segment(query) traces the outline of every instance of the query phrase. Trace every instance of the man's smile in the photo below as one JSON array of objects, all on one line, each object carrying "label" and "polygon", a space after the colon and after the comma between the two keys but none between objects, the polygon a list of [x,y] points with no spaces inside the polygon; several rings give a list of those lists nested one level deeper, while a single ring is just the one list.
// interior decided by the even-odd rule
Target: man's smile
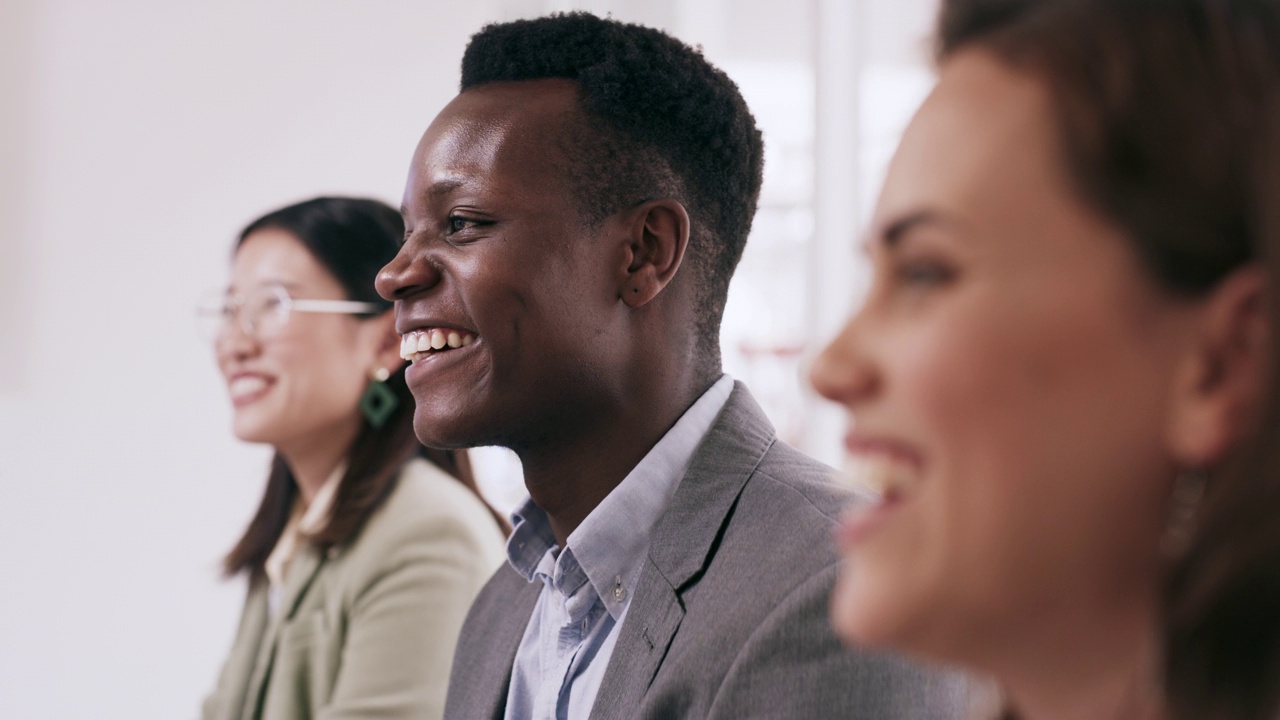
[{"label": "man's smile", "polygon": [[450,328],[424,328],[407,333],[402,336],[400,354],[405,361],[414,362],[430,355],[469,346],[478,338],[475,334],[467,331]]}]

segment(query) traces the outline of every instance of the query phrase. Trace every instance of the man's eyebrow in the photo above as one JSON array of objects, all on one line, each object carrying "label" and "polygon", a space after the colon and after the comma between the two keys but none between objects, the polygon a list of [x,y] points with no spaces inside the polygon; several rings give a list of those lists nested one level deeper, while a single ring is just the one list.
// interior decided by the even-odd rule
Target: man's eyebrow
[{"label": "man's eyebrow", "polygon": [[440,179],[433,183],[427,190],[426,194],[433,197],[438,197],[449,193],[461,187],[465,184],[464,180],[459,178]]},{"label": "man's eyebrow", "polygon": [[[436,198],[450,193],[466,184],[464,180],[460,178],[448,178],[435,181],[423,194],[428,197]],[[409,214],[407,205],[402,204],[400,207],[400,212],[403,217],[408,217]]]}]

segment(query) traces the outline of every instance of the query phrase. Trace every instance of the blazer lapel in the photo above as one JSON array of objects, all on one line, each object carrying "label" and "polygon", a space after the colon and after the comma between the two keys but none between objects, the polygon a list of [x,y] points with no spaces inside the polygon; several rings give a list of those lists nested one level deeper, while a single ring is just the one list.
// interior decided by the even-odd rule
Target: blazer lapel
[{"label": "blazer lapel", "polygon": [[649,559],[641,573],[635,595],[629,608],[590,714],[593,720],[631,717],[649,686],[684,616],[684,609],[676,592]]},{"label": "blazer lapel", "polygon": [[509,600],[508,609],[497,616],[499,621],[494,624],[491,635],[495,651],[491,657],[496,665],[490,665],[496,672],[492,682],[483,683],[483,695],[478,699],[480,712],[478,716],[501,720],[505,715],[506,705],[516,655],[542,588],[542,582],[527,582],[512,571],[512,575],[517,578],[522,586]]},{"label": "blazer lapel", "polygon": [[246,694],[245,718],[257,718],[265,695],[266,684],[271,669],[280,631],[284,621],[292,617],[323,563],[323,558],[313,546],[306,544],[299,549],[297,555],[291,560],[279,606],[268,622],[266,633],[260,646]]},{"label": "blazer lapel", "polygon": [[208,720],[237,720],[242,717],[254,667],[268,624],[267,593],[264,582],[253,582],[248,589],[242,619],[222,678],[226,681],[225,690],[215,712]]},{"label": "blazer lapel", "polygon": [[776,438],[776,432],[743,384],[735,383],[734,390],[691,461],[688,471],[676,489],[668,507],[654,528],[647,560],[592,709],[592,719],[632,717],[659,668],[685,614],[682,593],[695,582],[711,558],[714,545],[744,485]]}]

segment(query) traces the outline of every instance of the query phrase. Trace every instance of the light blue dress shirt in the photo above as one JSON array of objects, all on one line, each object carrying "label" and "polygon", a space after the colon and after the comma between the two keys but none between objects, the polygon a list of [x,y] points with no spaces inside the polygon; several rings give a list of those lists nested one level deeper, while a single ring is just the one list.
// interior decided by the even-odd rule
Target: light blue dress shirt
[{"label": "light blue dress shirt", "polygon": [[515,570],[530,581],[540,580],[544,585],[516,654],[506,707],[506,720],[574,720],[588,717],[611,656],[649,545],[649,535],[691,462],[694,453],[725,404],[733,388],[733,379],[725,374],[703,394],[608,496],[589,514],[567,540],[564,551],[557,545],[546,513],[529,500],[513,514],[514,530],[508,544],[508,560]]}]

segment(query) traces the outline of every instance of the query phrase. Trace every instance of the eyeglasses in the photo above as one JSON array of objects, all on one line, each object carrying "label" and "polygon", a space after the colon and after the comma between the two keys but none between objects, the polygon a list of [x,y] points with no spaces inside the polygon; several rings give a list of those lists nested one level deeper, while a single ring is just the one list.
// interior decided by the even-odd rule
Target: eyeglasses
[{"label": "eyeglasses", "polygon": [[277,334],[287,323],[292,312],[333,314],[374,315],[384,309],[375,303],[343,300],[294,299],[282,285],[273,284],[259,287],[243,294],[212,291],[197,306],[197,320],[202,337],[213,342],[224,336],[236,320],[246,335],[259,341],[268,339]]}]

